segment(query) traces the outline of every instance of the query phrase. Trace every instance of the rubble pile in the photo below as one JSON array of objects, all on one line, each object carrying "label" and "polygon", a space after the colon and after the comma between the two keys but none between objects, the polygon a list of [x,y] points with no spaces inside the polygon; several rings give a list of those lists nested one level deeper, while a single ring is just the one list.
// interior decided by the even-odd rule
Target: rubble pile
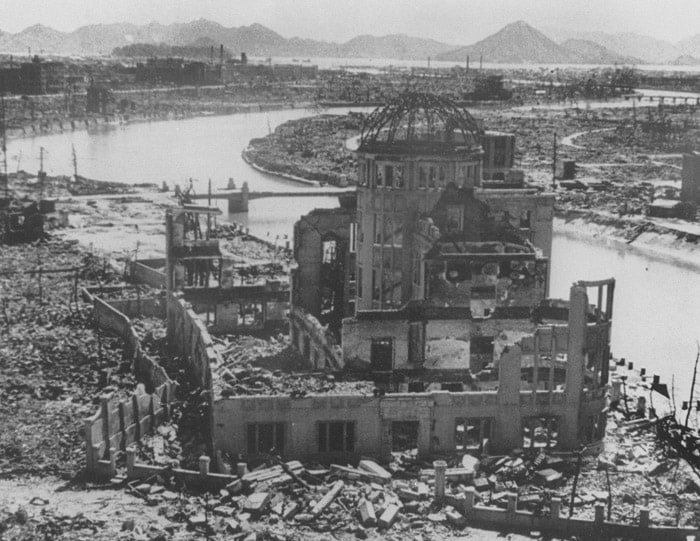
[{"label": "rubble pile", "polygon": [[[323,535],[339,538],[422,538],[448,538],[459,531],[463,534],[468,521],[459,510],[449,504],[472,488],[478,505],[506,510],[509,493],[518,493],[518,508],[542,516],[549,514],[552,497],[562,500],[562,516],[567,518],[579,459],[576,454],[560,455],[541,449],[525,452],[520,450],[506,456],[485,456],[479,459],[464,453],[447,458],[445,499],[437,498],[435,463],[418,459],[415,450],[393,453],[393,461],[385,468],[371,459],[361,459],[356,466],[333,463],[326,466],[282,460],[272,454],[263,463],[231,464],[238,475],[225,488],[209,494],[189,493],[169,473],[129,482],[130,489],[150,506],[158,506],[160,514],[190,531],[217,536],[262,536],[266,539],[305,539]],[[696,524],[700,513],[700,494],[696,488],[672,485],[677,480],[688,478],[677,470],[684,467],[677,459],[668,457],[656,446],[649,420],[624,421],[621,415],[618,423],[611,423],[613,449],[597,457],[583,458],[573,505],[574,517],[593,520],[595,504],[609,504],[611,521],[635,523],[639,507],[651,504],[651,523],[665,525]]]},{"label": "rubble pile", "polygon": [[127,284],[122,283],[118,284],[112,284],[108,287],[99,287],[91,292],[96,295],[101,299],[106,301],[113,300],[138,300],[139,298],[159,296],[163,294],[163,290],[159,289],[143,284]]},{"label": "rubble pile", "polygon": [[373,395],[375,388],[374,383],[370,381],[360,381],[344,380],[337,376],[322,373],[318,374],[303,372],[304,364],[298,353],[291,347],[288,336],[278,335],[267,340],[246,336],[231,335],[224,338],[215,339],[216,347],[223,361],[220,366],[212,367],[214,391],[216,396],[257,395],[286,395],[294,397],[302,397],[312,393],[329,394],[350,394]]},{"label": "rubble pile", "polygon": [[[12,540],[47,539],[68,539],[67,534],[72,539],[94,539],[95,534],[104,529],[105,521],[90,519],[81,513],[71,514],[43,510],[41,514],[41,520],[37,520],[29,514],[25,508],[19,507],[13,512],[0,509],[0,535],[4,539]],[[41,506],[49,503],[39,498],[32,499],[32,505]]]},{"label": "rubble pile", "polygon": [[[0,318],[0,417],[0,471],[9,475],[25,473],[75,473],[84,459],[83,442],[81,432],[84,418],[92,414],[99,393],[124,392],[135,387],[135,381],[122,361],[122,350],[119,341],[96,331],[88,309],[76,299],[76,284],[72,276],[78,275],[78,287],[90,279],[110,280],[113,274],[110,269],[105,272],[101,261],[76,249],[74,245],[58,242],[19,246],[0,246],[0,296],[2,300],[2,314]],[[45,269],[81,269],[74,272],[45,274],[40,277],[34,271],[40,266]]]},{"label": "rubble pile", "polygon": [[600,187],[576,190],[558,190],[557,195],[557,205],[560,210],[594,210],[607,212],[619,216],[632,215],[645,216],[653,197],[654,190],[653,186],[647,183],[614,183],[606,182]]},{"label": "rubble pile", "polygon": [[271,239],[267,242],[262,242],[258,239],[245,234],[239,229],[221,227],[217,235],[220,240],[220,248],[227,262],[237,267],[244,266],[253,266],[257,269],[255,273],[260,276],[277,276],[286,275],[292,260],[291,252],[285,248],[285,240]]}]

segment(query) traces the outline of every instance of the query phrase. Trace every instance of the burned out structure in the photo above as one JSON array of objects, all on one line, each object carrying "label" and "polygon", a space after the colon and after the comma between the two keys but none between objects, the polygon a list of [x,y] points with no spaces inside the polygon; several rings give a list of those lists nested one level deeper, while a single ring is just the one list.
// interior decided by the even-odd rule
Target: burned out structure
[{"label": "burned out structure", "polygon": [[[425,94],[405,94],[367,117],[358,146],[358,184],[356,204],[346,201],[339,209],[317,210],[302,218],[295,227],[295,255],[298,265],[292,276],[291,340],[312,367],[372,380],[377,390],[372,394],[347,392],[304,396],[227,396],[214,400],[215,449],[251,457],[273,447],[290,458],[351,459],[365,454],[387,459],[397,443],[397,434],[410,434],[420,456],[460,451],[505,452],[518,447],[575,450],[582,444],[600,446],[604,435],[614,280],[573,283],[568,301],[548,300],[554,196],[524,185],[522,175],[506,170],[484,182],[484,132],[466,110],[441,97]],[[514,138],[503,137],[512,154]]]},{"label": "burned out structure", "polygon": [[[194,312],[213,333],[235,334],[240,333],[251,334],[284,330],[286,326],[286,314],[289,304],[289,291],[277,280],[258,280],[254,283],[243,283],[235,284],[233,264],[222,250],[212,227],[212,217],[221,214],[219,208],[184,204],[181,208],[169,209],[166,214],[166,239],[165,284],[169,295],[168,306],[172,307],[172,300],[179,296],[188,303]],[[171,330],[176,324],[170,321]]]}]

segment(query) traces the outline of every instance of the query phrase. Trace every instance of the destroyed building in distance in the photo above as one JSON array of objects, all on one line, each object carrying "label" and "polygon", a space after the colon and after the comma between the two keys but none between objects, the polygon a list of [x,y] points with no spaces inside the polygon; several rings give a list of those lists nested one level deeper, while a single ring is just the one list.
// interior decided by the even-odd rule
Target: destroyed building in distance
[{"label": "destroyed building in distance", "polygon": [[[294,396],[261,392],[241,395],[221,384],[214,385],[211,421],[214,453],[257,460],[272,451],[290,459],[353,460],[366,455],[385,460],[404,443],[425,457],[453,452],[502,453],[517,448],[542,448],[569,451],[581,448],[600,449],[605,432],[614,279],[572,284],[569,301],[548,299],[554,196],[525,185],[523,172],[514,168],[515,136],[485,131],[466,110],[447,99],[429,94],[407,93],[369,115],[358,143],[358,193],[342,197],[340,208],[314,210],[295,225],[294,253],[297,264],[291,275],[290,335],[293,344],[308,364],[310,380],[320,371],[333,373],[345,383],[331,392]],[[246,293],[223,278],[216,288],[197,281],[197,267],[205,259],[220,258],[215,240],[187,238],[187,217],[210,212],[194,206],[168,214],[168,279],[171,291],[180,290],[198,312],[210,314],[214,329],[226,322],[227,332],[249,332],[266,327],[269,318],[280,319],[278,286],[271,284]],[[177,337],[176,318],[169,315],[169,334]]]}]

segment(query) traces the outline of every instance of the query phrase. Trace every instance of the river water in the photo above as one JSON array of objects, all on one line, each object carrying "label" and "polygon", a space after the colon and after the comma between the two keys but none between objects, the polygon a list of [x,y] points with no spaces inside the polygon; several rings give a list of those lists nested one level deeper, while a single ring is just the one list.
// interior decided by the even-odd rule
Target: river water
[{"label": "river water", "polygon": [[[263,136],[284,121],[310,115],[313,111],[299,109],[146,123],[43,136],[8,142],[9,168],[14,169],[21,154],[20,168],[30,171],[38,171],[40,146],[46,148],[45,167],[50,174],[68,174],[72,173],[71,146],[75,147],[80,175],[93,178],[134,183],[149,182],[185,185],[192,176],[196,192],[204,193],[210,177],[214,190],[225,185],[231,176],[239,184],[245,179],[252,189],[286,190],[298,184],[255,171],[242,160],[241,153],[251,138]],[[685,268],[631,250],[625,245],[603,243],[599,241],[575,239],[557,233],[556,228],[553,248],[551,293],[553,297],[568,298],[569,287],[576,280],[591,280],[613,276],[617,281],[612,342],[614,354],[632,360],[652,374],[657,372],[670,387],[674,373],[678,400],[687,400],[697,341],[700,337],[700,274],[697,269]],[[229,219],[248,225],[252,232],[282,245],[291,238],[293,222],[313,208],[337,206],[337,197],[300,197],[252,200],[249,214],[230,215]],[[332,112],[343,113],[348,109],[339,109]]]}]

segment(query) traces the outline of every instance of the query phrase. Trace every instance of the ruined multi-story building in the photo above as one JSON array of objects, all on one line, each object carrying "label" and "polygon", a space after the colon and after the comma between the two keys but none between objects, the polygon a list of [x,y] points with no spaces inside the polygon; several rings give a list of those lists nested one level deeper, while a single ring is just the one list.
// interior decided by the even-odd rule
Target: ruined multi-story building
[{"label": "ruined multi-story building", "polygon": [[[356,208],[346,200],[339,209],[317,210],[301,218],[295,229],[295,256],[299,264],[292,277],[291,338],[310,366],[372,381],[375,393],[358,390],[304,396],[220,396],[213,402],[214,448],[228,453],[254,456],[272,448],[290,458],[349,459],[364,455],[387,458],[400,438],[410,437],[420,455],[466,451],[505,452],[517,447],[574,450],[582,445],[600,446],[604,434],[614,280],[573,283],[568,301],[548,299],[554,196],[525,185],[507,157],[498,161],[500,169],[484,183],[483,142],[490,140],[467,111],[446,99],[426,94],[407,94],[369,115],[362,131],[358,151],[358,183]],[[491,137],[504,142],[506,157],[514,154],[514,137],[495,133]]]}]

